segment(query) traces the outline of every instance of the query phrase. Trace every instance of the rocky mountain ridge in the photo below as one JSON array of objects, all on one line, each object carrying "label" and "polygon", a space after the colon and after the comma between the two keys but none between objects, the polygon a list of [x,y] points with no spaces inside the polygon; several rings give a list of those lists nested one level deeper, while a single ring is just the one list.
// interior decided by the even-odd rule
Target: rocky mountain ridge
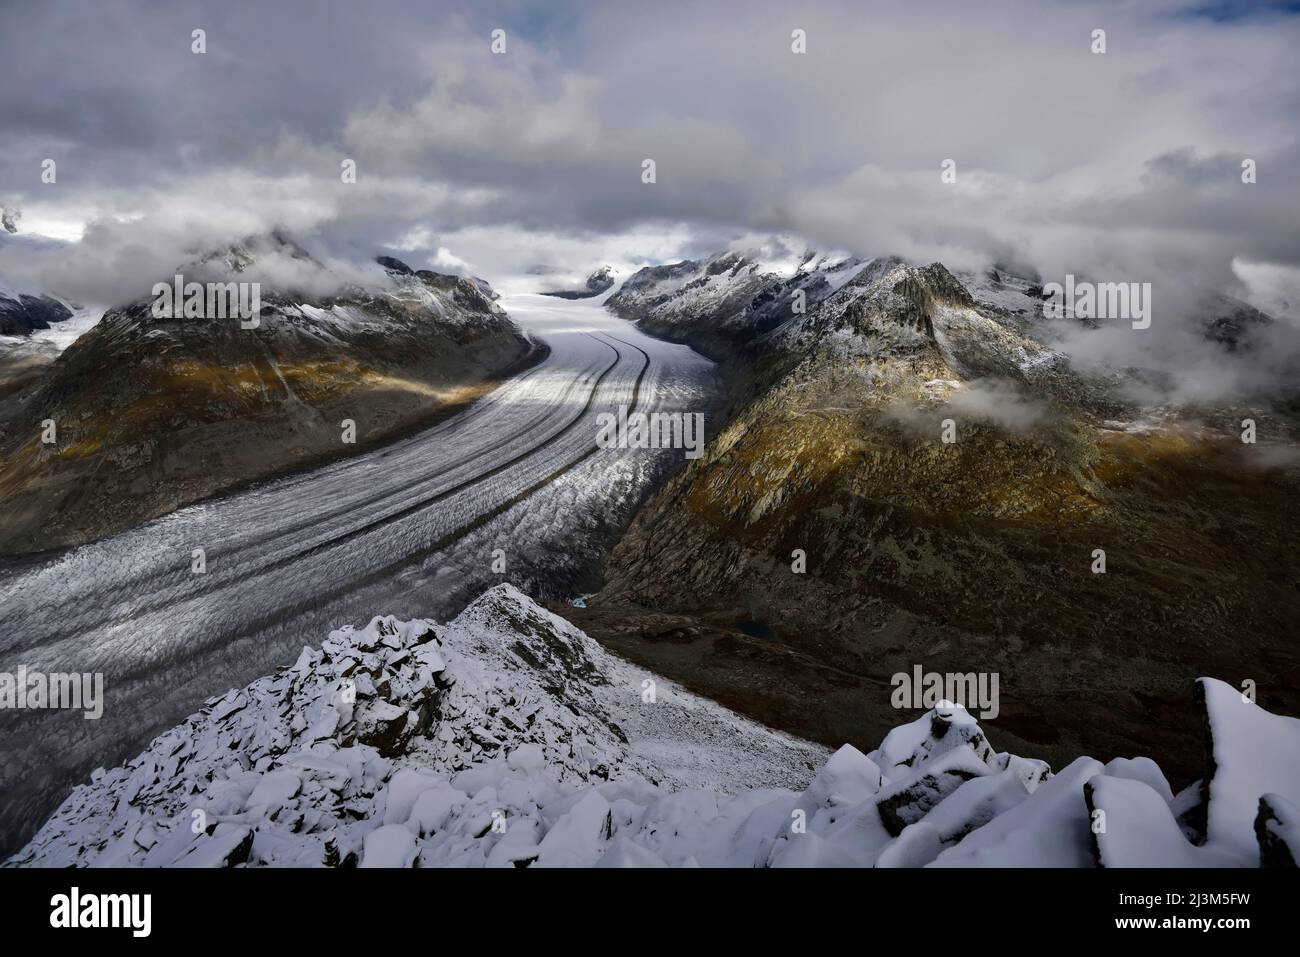
[{"label": "rocky mountain ridge", "polygon": [[0,284],[0,335],[26,335],[35,330],[50,328],[51,324],[64,321],[73,315],[73,310],[63,301],[48,295],[37,296],[12,292]]},{"label": "rocky mountain ridge", "polygon": [[[1247,398],[1230,407],[1153,406],[1139,398],[1144,370],[1082,368],[1058,346],[1059,331],[1073,319],[1047,320],[1034,282],[1007,274],[957,275],[939,264],[916,266],[895,258],[844,264],[835,281],[802,273],[779,277],[736,253],[637,273],[609,303],[620,314],[721,356],[730,391],[724,419],[704,452],[649,500],[608,562],[605,586],[574,619],[609,647],[760,720],[828,744],[868,745],[891,721],[883,681],[919,662],[940,672],[1000,672],[1007,699],[1005,727],[1017,752],[1059,762],[1094,750],[1161,750],[1177,773],[1191,772],[1200,756],[1185,740],[1166,740],[1162,728],[1195,720],[1179,688],[1205,673],[1267,674],[1273,700],[1285,711],[1300,710],[1300,664],[1289,639],[1300,619],[1300,573],[1287,542],[1299,531],[1291,504],[1300,485],[1300,428],[1284,397]],[[1240,441],[1244,418],[1259,427],[1255,445]]]},{"label": "rocky mountain ridge", "polygon": [[[0,447],[5,453],[0,490],[11,507],[0,552],[31,551],[79,543],[137,523],[232,486],[363,448],[465,406],[501,377],[544,354],[544,348],[523,334],[477,282],[460,277],[392,268],[370,288],[341,282],[285,237],[271,236],[199,258],[185,270],[195,281],[256,280],[263,257],[286,263],[312,283],[303,289],[266,287],[256,328],[243,328],[237,319],[157,318],[148,299],[111,310],[55,360],[36,381],[9,398],[0,425]],[[355,441],[344,443],[343,420],[355,422]],[[56,425],[55,443],[43,442],[48,421]]]},{"label": "rocky mountain ridge", "polygon": [[[1300,721],[1270,714],[1224,683],[1206,679],[1198,684],[1208,764],[1204,778],[1176,793],[1151,759],[1076,760],[1054,775],[1045,763],[997,751],[969,712],[946,701],[893,730],[869,754],[847,745],[831,754],[772,733],[607,654],[587,636],[509,586],[497,586],[446,625],[376,617],[363,629],[345,628],[280,672],[220,696],[123,767],[97,771],[6,866],[616,867],[1003,866],[1294,866],[1300,854]],[[708,785],[692,778],[699,748],[713,759]]]}]

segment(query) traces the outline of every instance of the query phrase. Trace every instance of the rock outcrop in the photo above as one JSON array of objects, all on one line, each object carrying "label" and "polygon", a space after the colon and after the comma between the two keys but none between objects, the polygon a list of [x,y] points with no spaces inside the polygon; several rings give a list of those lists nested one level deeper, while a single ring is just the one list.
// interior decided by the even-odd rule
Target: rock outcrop
[{"label": "rock outcrop", "polygon": [[616,281],[616,275],[613,267],[607,265],[601,267],[592,273],[586,278],[583,289],[576,290],[549,291],[542,294],[554,297],[572,300],[591,298],[598,296],[612,288]]}]

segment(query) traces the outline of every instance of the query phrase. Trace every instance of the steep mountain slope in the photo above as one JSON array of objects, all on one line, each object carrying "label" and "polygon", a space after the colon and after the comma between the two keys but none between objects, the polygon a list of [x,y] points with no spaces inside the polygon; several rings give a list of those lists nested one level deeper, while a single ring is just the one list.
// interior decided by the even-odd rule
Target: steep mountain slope
[{"label": "steep mountain slope", "polygon": [[[147,300],[112,310],[55,361],[37,390],[26,394],[0,426],[0,494],[8,505],[1,552],[32,551],[94,539],[234,485],[359,449],[462,406],[494,385],[492,381],[542,353],[474,282],[459,277],[389,268],[387,281],[368,288],[344,285],[281,237],[273,236],[208,257],[184,269],[187,281],[256,279],[261,256],[287,257],[316,290],[263,288],[260,324],[244,329],[238,319],[156,319]],[[355,422],[355,443],[345,443],[343,420]],[[42,442],[48,420],[55,424],[57,443]]]},{"label": "steep mountain slope", "polygon": [[48,329],[51,323],[57,323],[72,317],[73,311],[62,301],[49,296],[35,296],[14,292],[0,283],[0,335],[24,335],[38,329]]},{"label": "steep mountain slope", "polygon": [[[1168,731],[1195,719],[1181,689],[1201,673],[1236,675],[1259,682],[1264,699],[1286,711],[1300,710],[1300,659],[1291,640],[1300,621],[1300,567],[1295,558],[1298,429],[1292,410],[1266,397],[1236,408],[1149,408],[1130,398],[1144,370],[1080,371],[1055,347],[1033,284],[1004,277],[967,286],[943,267],[883,259],[858,267],[843,284],[797,313],[786,281],[765,284],[754,305],[713,308],[718,298],[671,266],[678,291],[656,301],[641,323],[662,329],[665,319],[707,341],[714,323],[731,343],[729,418],[704,452],[648,502],[608,562],[606,586],[573,618],[608,646],[770,724],[832,745],[846,740],[865,748],[892,723],[887,679],[918,664],[939,672],[1000,673],[1004,729],[1018,752],[1061,761],[1089,751],[1161,751],[1174,773],[1190,773],[1200,762],[1196,747]],[[1240,442],[1241,422],[1256,421],[1259,443]]]},{"label": "steep mountain slope", "polygon": [[57,344],[44,338],[22,337],[0,338],[0,399],[6,400],[0,408],[0,429],[4,422],[18,413],[24,396],[34,391],[49,368],[57,358],[60,350]]},{"label": "steep mountain slope", "polygon": [[746,309],[755,298],[781,284],[781,276],[764,270],[758,261],[738,252],[725,252],[700,261],[690,261],[642,269],[628,278],[606,304],[618,315],[636,323],[646,332],[672,341],[685,342],[718,362],[727,358],[737,346],[755,335]]},{"label": "steep mountain slope", "polygon": [[[893,729],[869,755],[846,745],[833,754],[759,726],[606,653],[590,638],[508,586],[497,586],[446,625],[376,616],[365,629],[334,631],[320,649],[305,648],[294,666],[211,700],[203,711],[157,738],[145,753],[78,788],[8,866],[460,866],[541,867],[572,866],[1165,866],[1295,864],[1300,845],[1295,823],[1300,799],[1300,723],[1249,704],[1233,688],[1208,679],[1199,684],[1209,765],[1205,779],[1176,794],[1151,759],[1077,760],[1053,777],[1047,764],[996,751],[968,711],[943,701],[918,719]],[[1106,827],[1092,827],[1097,809],[1105,812]]]}]

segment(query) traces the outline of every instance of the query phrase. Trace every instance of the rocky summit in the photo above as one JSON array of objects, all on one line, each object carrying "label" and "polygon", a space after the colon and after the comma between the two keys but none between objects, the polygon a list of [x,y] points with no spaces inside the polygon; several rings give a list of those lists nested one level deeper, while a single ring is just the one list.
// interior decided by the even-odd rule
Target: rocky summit
[{"label": "rocky summit", "polygon": [[1157,763],[1149,759],[1075,760],[1055,774],[1046,763],[998,751],[969,712],[946,701],[891,731],[867,754],[847,744],[832,754],[762,727],[609,654],[587,636],[508,586],[497,586],[447,624],[376,617],[363,629],[344,628],[279,672],[210,700],[204,710],[156,739],[143,754],[77,788],[9,866],[318,867],[1049,866],[1294,865],[1300,850],[1300,775],[1289,758],[1300,746],[1300,721],[1273,716],[1220,681],[1199,683],[1207,761],[1204,777],[1175,794]]}]

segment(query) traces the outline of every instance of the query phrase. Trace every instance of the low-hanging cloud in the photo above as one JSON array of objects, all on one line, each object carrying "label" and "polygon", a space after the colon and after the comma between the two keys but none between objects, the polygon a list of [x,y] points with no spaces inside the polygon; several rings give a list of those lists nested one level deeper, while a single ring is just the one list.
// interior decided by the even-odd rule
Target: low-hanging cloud
[{"label": "low-hanging cloud", "polygon": [[933,438],[939,434],[941,423],[950,419],[959,425],[974,423],[993,427],[1012,434],[1027,435],[1039,432],[1041,427],[1053,419],[1050,407],[1043,400],[1027,394],[1016,384],[1008,380],[990,377],[973,380],[967,383],[954,383],[955,389],[938,405],[924,408],[911,402],[899,401],[887,406],[886,413],[888,419],[913,435]]},{"label": "low-hanging cloud", "polygon": [[[575,276],[607,260],[650,260],[697,254],[738,234],[788,233],[863,256],[894,254],[971,270],[1006,263],[1049,279],[1071,273],[1104,281],[1152,282],[1168,328],[1202,287],[1227,291],[1265,306],[1290,301],[1277,290],[1300,288],[1300,146],[1293,118],[1300,113],[1300,16],[1266,6],[1247,16],[1206,16],[1199,3],[1165,0],[1137,5],[1016,0],[1000,3],[862,4],[825,0],[794,6],[768,0],[737,6],[393,2],[379,15],[345,4],[323,17],[313,3],[290,2],[239,9],[206,0],[167,5],[66,3],[0,8],[0,204],[22,212],[19,235],[69,235],[70,244],[7,242],[0,245],[0,277],[98,302],[121,301],[196,250],[280,227],[342,260],[365,264],[378,251],[398,249],[417,266],[449,264],[499,283],[544,265]],[[1181,337],[1156,332],[1142,348],[1167,366],[1182,360]],[[1106,349],[1104,338],[1066,343],[1086,357]],[[57,184],[39,181],[44,158],[58,161]],[[192,54],[189,35],[206,29],[208,54]],[[506,53],[491,53],[491,30],[506,30]],[[791,52],[791,30],[806,31],[807,53]],[[356,161],[357,183],[340,182],[340,163]],[[1096,29],[1106,30],[1107,53],[1090,52]],[[1257,182],[1242,183],[1241,163],[1254,161]],[[654,184],[641,181],[646,158],[657,164]],[[955,163],[955,183],[940,178],[944,160]]]}]

